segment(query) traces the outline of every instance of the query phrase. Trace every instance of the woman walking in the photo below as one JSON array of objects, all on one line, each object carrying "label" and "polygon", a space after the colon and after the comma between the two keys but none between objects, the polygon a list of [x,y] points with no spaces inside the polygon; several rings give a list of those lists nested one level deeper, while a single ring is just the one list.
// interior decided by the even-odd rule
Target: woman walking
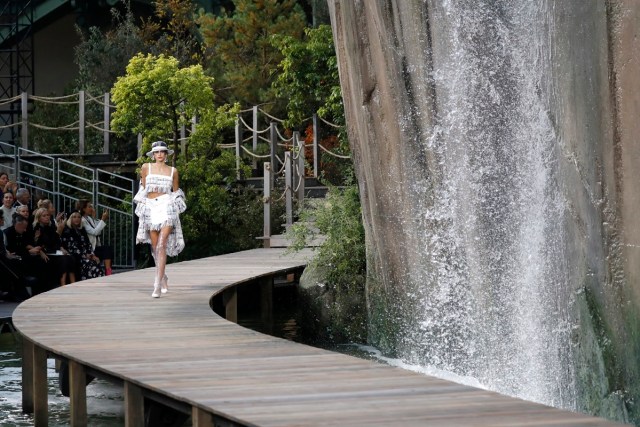
[{"label": "woman walking", "polygon": [[154,281],[152,297],[157,298],[163,293],[168,292],[168,278],[165,273],[166,261],[167,256],[177,256],[184,247],[184,243],[179,215],[186,210],[184,194],[179,187],[179,177],[176,169],[166,164],[169,155],[173,155],[173,150],[168,149],[167,144],[162,141],[157,141],[152,144],[152,149],[146,154],[156,162],[144,164],[141,169],[141,186],[134,199],[136,203],[136,214],[139,218],[139,225],[136,239],[136,243],[150,243],[152,255],[156,265],[156,272]]}]

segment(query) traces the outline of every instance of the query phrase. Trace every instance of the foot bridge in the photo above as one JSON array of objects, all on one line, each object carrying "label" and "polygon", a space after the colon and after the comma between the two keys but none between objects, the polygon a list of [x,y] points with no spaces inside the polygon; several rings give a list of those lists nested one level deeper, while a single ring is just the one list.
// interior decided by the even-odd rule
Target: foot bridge
[{"label": "foot bridge", "polygon": [[[34,413],[35,426],[46,426],[48,421],[47,382],[47,358],[55,358],[68,364],[71,420],[74,426],[87,425],[86,375],[103,378],[123,386],[126,426],[158,425],[145,418],[145,405],[158,403],[191,417],[193,426],[333,426],[448,425],[501,426],[527,425],[612,426],[616,423],[505,396],[385,365],[268,336],[237,325],[237,284],[252,286],[261,296],[263,318],[271,316],[273,280],[274,275],[298,273],[305,267],[308,250],[289,256],[281,249],[257,249],[249,251],[168,265],[169,293],[158,299],[151,298],[153,272],[148,268],[80,282],[33,297],[17,307],[13,314],[13,322],[23,338],[23,411]],[[221,295],[224,302],[224,318],[211,309],[213,297]]]}]

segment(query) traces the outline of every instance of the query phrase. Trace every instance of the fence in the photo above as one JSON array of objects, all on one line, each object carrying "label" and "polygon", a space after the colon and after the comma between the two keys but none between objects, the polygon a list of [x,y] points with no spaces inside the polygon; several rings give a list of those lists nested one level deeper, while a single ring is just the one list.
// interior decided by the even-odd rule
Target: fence
[{"label": "fence", "polygon": [[[110,95],[106,92],[100,99],[84,91],[77,94],[59,97],[40,97],[23,93],[17,97],[0,101],[0,106],[21,103],[21,122],[0,126],[0,130],[20,126],[21,148],[15,148],[7,144],[0,152],[0,157],[12,150],[20,150],[19,153],[6,154],[16,159],[13,164],[3,162],[7,171],[28,179],[37,179],[43,185],[39,190],[50,197],[56,197],[65,207],[78,197],[91,195],[97,208],[106,206],[115,212],[130,215],[130,210],[117,208],[128,198],[112,196],[113,192],[129,191],[129,183],[118,185],[107,184],[103,193],[98,187],[94,188],[87,183],[95,182],[95,186],[102,185],[97,175],[102,173],[105,178],[108,172],[92,170],[62,159],[45,156],[28,150],[28,133],[30,127],[54,131],[77,131],[79,139],[79,154],[85,154],[85,129],[90,128],[103,132],[103,153],[109,153],[110,117],[115,106],[110,104]],[[250,163],[255,175],[262,175],[264,166],[268,163],[268,174],[264,174],[270,192],[277,193],[278,183],[282,181],[282,192],[278,196],[264,195],[265,218],[269,210],[267,204],[285,199],[287,227],[292,224],[294,199],[301,203],[304,199],[306,170],[310,170],[310,176],[318,178],[320,174],[320,157],[322,153],[340,159],[349,159],[350,156],[338,153],[320,145],[320,123],[335,129],[342,128],[315,115],[304,120],[311,122],[313,138],[311,143],[306,143],[298,131],[288,132],[283,125],[284,120],[271,115],[257,106],[239,112],[235,128],[235,143],[223,144],[222,148],[235,149],[237,168],[239,179],[242,162]],[[78,105],[78,121],[63,126],[54,127],[32,122],[29,117],[28,107],[29,101],[66,105]],[[95,103],[103,107],[103,121],[95,123],[88,121],[85,112],[88,103]],[[190,129],[182,128],[180,134],[183,154],[189,137],[188,133],[195,131],[197,124],[194,118]],[[270,225],[268,231],[265,219],[265,238],[270,237]],[[75,184],[65,183],[68,178],[76,179]],[[69,196],[62,196],[61,191],[72,191]],[[141,146],[142,137],[138,134],[138,146]],[[267,122],[266,126],[261,129],[258,124]],[[21,154],[30,153],[30,157],[24,158]],[[108,180],[118,180],[114,174]]]},{"label": "fence", "polygon": [[90,168],[59,157],[43,154],[6,143],[0,141],[0,169],[16,179],[20,186],[29,189],[33,199],[44,198],[50,199],[59,211],[72,211],[79,199],[90,199],[98,212],[108,209],[110,214],[108,224],[102,235],[103,244],[111,245],[114,250],[113,267],[118,268],[133,268],[135,264],[134,259],[134,219],[132,199],[135,189],[134,180],[96,168]]}]

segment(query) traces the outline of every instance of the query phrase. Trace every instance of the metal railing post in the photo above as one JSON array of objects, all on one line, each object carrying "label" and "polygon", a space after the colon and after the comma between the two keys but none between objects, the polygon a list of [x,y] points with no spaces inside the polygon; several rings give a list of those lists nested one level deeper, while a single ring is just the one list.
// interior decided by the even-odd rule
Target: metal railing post
[{"label": "metal railing post", "polygon": [[275,175],[278,170],[278,165],[276,160],[277,140],[277,131],[275,122],[270,122],[270,163],[272,168],[274,172],[270,174],[270,182],[271,188],[275,188]]},{"label": "metal railing post", "polygon": [[103,146],[103,154],[108,154],[110,149],[109,144],[110,146],[110,93],[106,92],[104,95],[104,121],[103,126],[104,124],[103,141],[104,141]]},{"label": "metal railing post", "polygon": [[263,197],[264,213],[264,220],[263,245],[266,249],[270,247],[271,225],[271,176],[272,174],[271,165],[269,162],[265,162],[263,167],[264,173],[264,183],[263,187],[264,193]]},{"label": "metal railing post", "polygon": [[305,144],[304,139],[299,139],[299,133],[295,132],[295,140],[297,141],[299,153],[298,155],[297,170],[298,170],[297,177],[297,198],[301,206],[304,199],[305,187]]},{"label": "metal railing post", "polygon": [[318,179],[318,144],[319,140],[317,120],[317,114],[313,114],[313,168],[314,172],[313,177]]},{"label": "metal railing post", "polygon": [[292,225],[293,219],[292,196],[293,189],[292,184],[292,169],[291,152],[287,151],[285,154],[285,185],[286,225],[287,228]]},{"label": "metal railing post", "polygon": [[85,92],[81,90],[79,93],[79,154],[85,154]]},{"label": "metal railing post", "polygon": [[[258,106],[253,106],[253,136],[252,145],[253,153],[257,153],[258,141]],[[257,159],[253,158],[252,166],[255,171],[257,168]]]},{"label": "metal railing post", "polygon": [[29,120],[28,115],[28,92],[21,92],[21,108],[22,136],[22,148],[28,149],[28,124]]},{"label": "metal railing post", "polygon": [[240,153],[241,147],[240,149],[242,139],[241,134],[240,121],[238,117],[237,116],[235,129],[236,151],[236,176],[239,181],[240,179]]}]

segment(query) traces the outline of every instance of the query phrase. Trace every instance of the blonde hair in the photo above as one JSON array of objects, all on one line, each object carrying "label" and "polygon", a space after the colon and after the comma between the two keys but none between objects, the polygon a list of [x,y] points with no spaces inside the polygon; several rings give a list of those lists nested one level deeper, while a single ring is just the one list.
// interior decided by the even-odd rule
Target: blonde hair
[{"label": "blonde hair", "polygon": [[40,208],[36,209],[33,215],[34,215],[34,219],[33,226],[35,227],[40,222],[40,218],[44,213],[49,214],[49,213],[48,209],[43,207],[38,207]]},{"label": "blonde hair", "polygon": [[[82,222],[82,214],[78,211],[74,211],[70,213],[68,218],[66,222],[67,227],[73,229],[77,228],[78,229],[82,228],[83,227]],[[74,227],[72,224],[71,220],[74,214],[78,214],[80,216],[81,220],[81,221],[78,227]]]},{"label": "blonde hair", "polygon": [[42,199],[37,202],[37,208],[44,208],[49,209],[52,203],[51,200],[47,199]]}]

